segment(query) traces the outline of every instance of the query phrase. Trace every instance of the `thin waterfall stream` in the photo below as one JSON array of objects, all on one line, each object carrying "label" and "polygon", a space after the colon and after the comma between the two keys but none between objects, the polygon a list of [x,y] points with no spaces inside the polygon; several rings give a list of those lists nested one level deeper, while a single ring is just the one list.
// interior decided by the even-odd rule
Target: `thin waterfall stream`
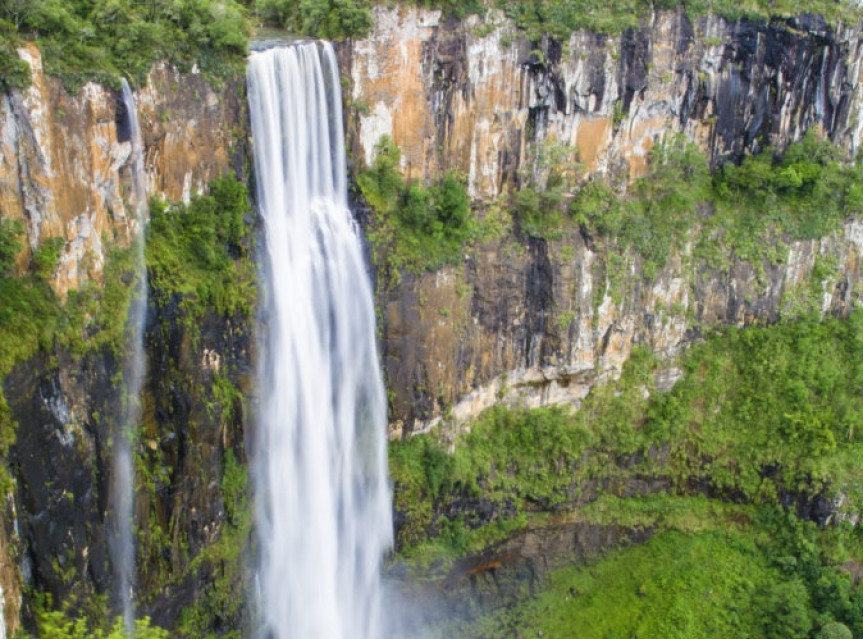
[{"label": "thin waterfall stream", "polygon": [[141,417],[141,391],[146,369],[144,345],[147,304],[147,276],[144,255],[145,230],[149,214],[144,171],[144,149],[139,121],[131,88],[124,78],[122,85],[122,101],[125,109],[129,140],[131,144],[131,173],[136,218],[130,221],[129,227],[134,255],[135,271],[127,324],[127,354],[124,364],[122,414],[113,434],[113,483],[111,496],[113,516],[111,552],[114,567],[116,595],[121,608],[127,635],[132,636],[134,624],[134,597],[135,553],[133,533],[134,509],[134,470],[132,451]]},{"label": "thin waterfall stream", "polygon": [[382,555],[392,544],[391,508],[386,455],[386,401],[375,341],[375,319],[371,284],[364,259],[359,231],[348,208],[341,94],[336,58],[331,44],[304,42],[251,54],[247,70],[258,201],[265,225],[261,315],[260,414],[254,457],[260,558],[256,571],[264,636],[274,638],[369,639],[382,636],[380,567]]}]

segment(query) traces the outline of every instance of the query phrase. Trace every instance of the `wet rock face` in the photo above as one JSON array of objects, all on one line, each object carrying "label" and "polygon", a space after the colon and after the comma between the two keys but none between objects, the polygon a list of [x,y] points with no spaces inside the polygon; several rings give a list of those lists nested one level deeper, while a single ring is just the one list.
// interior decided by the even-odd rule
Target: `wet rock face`
[{"label": "wet rock face", "polygon": [[585,523],[570,523],[517,533],[506,541],[488,548],[484,552],[458,560],[445,575],[435,575],[432,582],[406,577],[407,572],[404,566],[393,564],[388,571],[388,602],[393,613],[389,615],[389,621],[394,627],[389,629],[394,636],[420,636],[430,628],[455,620],[468,621],[523,601],[547,584],[550,571],[561,566],[582,563],[623,545],[633,545],[646,542],[653,534],[653,530],[612,525],[604,526]]},{"label": "wet rock face", "polygon": [[78,582],[78,595],[89,596],[105,590],[110,580],[107,538],[104,521],[107,504],[110,461],[106,451],[110,434],[107,425],[98,415],[110,415],[118,399],[109,380],[117,365],[108,352],[78,363],[61,356],[59,368],[48,369],[37,359],[19,367],[5,380],[4,389],[16,421],[22,425],[10,455],[10,468],[16,479],[17,533],[20,551],[19,568],[24,585],[35,587],[58,596],[69,594],[73,583]]},{"label": "wet rock face", "polygon": [[[18,624],[18,574],[23,584],[51,594],[56,604],[72,600],[83,606],[96,595],[113,596],[108,527],[112,478],[112,432],[122,413],[119,355],[106,349],[77,356],[60,350],[44,353],[17,367],[2,383],[17,428],[17,440],[10,453],[10,470],[16,482],[0,517],[0,586],[4,589],[6,630],[11,633]],[[143,610],[161,595],[163,623],[173,622],[183,602],[171,588],[194,594],[198,575],[185,573],[190,560],[217,538],[226,513],[218,490],[226,449],[243,459],[241,405],[224,420],[212,388],[217,374],[251,392],[248,376],[252,327],[244,321],[207,315],[190,323],[177,300],[152,291],[147,328],[148,374],[143,401],[144,431],[137,450],[138,478],[135,521],[138,531],[139,570],[136,595]],[[51,284],[61,296],[91,280],[99,282],[109,246],[126,246],[139,229],[132,173],[130,118],[117,91],[87,83],[76,96],[66,93],[59,81],[42,74],[39,50],[30,45],[19,53],[31,63],[34,84],[23,92],[13,90],[0,95],[0,218],[24,221],[27,247],[18,258],[23,270],[33,250],[47,238],[62,237],[65,241]],[[229,171],[245,177],[248,133],[243,79],[215,91],[203,77],[158,66],[134,93],[143,134],[148,195],[184,201]],[[32,613],[25,598],[22,619],[32,625]],[[178,585],[164,587],[167,575]]]},{"label": "wet rock face", "polygon": [[[217,539],[226,515],[219,487],[226,450],[243,459],[243,406],[232,406],[230,419],[219,418],[222,408],[213,390],[214,376],[221,375],[250,393],[250,326],[208,314],[199,327],[187,324],[175,298],[152,303],[147,327],[148,367],[143,400],[144,426],[135,450],[136,472],[135,525],[138,529],[136,598],[143,611],[170,628],[183,605],[193,602],[198,575],[186,572],[191,560]],[[37,357],[15,369],[3,386],[18,427],[17,441],[11,449],[10,468],[17,482],[16,490],[18,566],[24,585],[52,595],[54,601],[82,605],[99,594],[112,602],[114,577],[110,557],[110,500],[112,481],[112,438],[117,421],[122,418],[123,399],[115,379],[122,366],[110,351],[87,354],[80,361],[63,352],[55,353],[56,361]],[[22,615],[28,624],[32,610],[25,609]]]},{"label": "wet rock face", "polygon": [[570,145],[570,161],[581,163],[585,172],[607,172],[622,167],[634,176],[643,173],[647,155],[655,142],[671,132],[682,131],[709,152],[715,164],[770,145],[782,147],[817,125],[851,154],[857,151],[862,133],[855,115],[860,107],[859,33],[849,29],[838,33],[812,17],[768,23],[701,18],[693,24],[681,13],[657,12],[641,28],[626,30],[618,38],[577,31],[565,42],[528,43],[502,15],[492,11],[483,19],[441,20],[439,12],[410,8],[376,8],[372,34],[343,51],[343,72],[350,72],[352,104],[358,105],[352,139],[354,155],[370,163],[375,142],[384,134],[391,135],[403,152],[402,168],[408,177],[428,181],[452,168],[468,176],[471,195],[489,199],[519,185],[523,171],[529,172],[537,146],[546,143]]}]

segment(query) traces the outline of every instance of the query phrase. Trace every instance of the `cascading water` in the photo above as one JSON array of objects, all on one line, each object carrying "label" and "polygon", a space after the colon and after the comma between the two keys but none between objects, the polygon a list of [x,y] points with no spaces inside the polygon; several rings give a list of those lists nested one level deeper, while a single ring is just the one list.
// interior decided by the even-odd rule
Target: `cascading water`
[{"label": "cascading water", "polygon": [[376,351],[373,300],[357,229],[348,210],[339,77],[334,51],[327,43],[301,43],[251,54],[247,72],[259,204],[265,223],[265,305],[262,315],[261,413],[255,458],[260,562],[258,569],[263,636],[276,638],[365,639],[380,636],[380,566],[382,554],[393,543],[385,439],[385,396]]},{"label": "cascading water", "polygon": [[145,372],[144,334],[147,304],[147,279],[144,258],[144,233],[149,212],[146,193],[142,136],[132,90],[124,78],[122,85],[122,96],[131,147],[131,172],[136,218],[129,225],[135,257],[136,272],[128,316],[126,359],[124,363],[124,383],[123,414],[113,434],[113,464],[112,509],[113,513],[111,551],[115,575],[117,593],[127,633],[131,637],[134,621],[134,548],[133,533],[134,473],[131,451],[141,416],[140,395]]}]

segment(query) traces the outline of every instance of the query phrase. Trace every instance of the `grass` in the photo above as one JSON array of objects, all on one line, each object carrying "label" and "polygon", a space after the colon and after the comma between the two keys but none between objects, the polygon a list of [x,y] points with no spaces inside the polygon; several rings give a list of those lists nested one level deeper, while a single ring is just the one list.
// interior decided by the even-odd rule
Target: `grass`
[{"label": "grass", "polygon": [[250,214],[247,191],[234,177],[225,177],[211,182],[208,194],[194,197],[188,206],[155,200],[151,204],[151,215],[146,248],[146,260],[151,288],[157,291],[163,303],[176,296],[189,321],[197,321],[204,309],[211,306],[220,315],[249,317],[256,302],[256,273],[254,263],[250,256],[247,239],[251,230],[247,220]]}]

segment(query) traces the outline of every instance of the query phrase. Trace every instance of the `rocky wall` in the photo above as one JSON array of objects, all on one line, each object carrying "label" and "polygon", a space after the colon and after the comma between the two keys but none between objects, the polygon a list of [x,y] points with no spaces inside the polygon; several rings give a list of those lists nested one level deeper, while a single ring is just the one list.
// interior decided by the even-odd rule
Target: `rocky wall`
[{"label": "rocky wall", "polygon": [[650,148],[663,136],[680,130],[708,151],[715,163],[771,144],[780,148],[813,126],[819,126],[851,155],[856,154],[861,137],[860,31],[854,27],[830,28],[819,18],[807,16],[787,21],[730,22],[710,16],[691,21],[681,12],[656,12],[637,29],[627,29],[618,38],[577,31],[566,41],[528,42],[499,11],[489,10],[483,18],[443,19],[439,11],[400,6],[374,8],[374,26],[368,38],[353,43],[344,54],[343,72],[351,79],[351,105],[356,112],[353,140],[353,154],[369,164],[380,136],[390,135],[403,152],[402,167],[408,177],[426,182],[452,168],[466,175],[472,197],[489,199],[516,187],[533,171],[544,144],[562,146],[584,174],[624,170],[634,177],[643,173]]},{"label": "rocky wall", "polygon": [[[384,362],[392,400],[391,437],[425,430],[441,421],[457,427],[496,403],[528,407],[552,404],[578,404],[598,380],[618,375],[633,346],[641,343],[668,360],[705,332],[720,326],[772,322],[808,311],[844,315],[857,305],[863,292],[863,221],[851,221],[832,237],[789,244],[782,263],[756,265],[736,260],[715,269],[694,258],[687,246],[651,279],[644,276],[637,255],[614,256],[573,227],[556,240],[511,237],[479,245],[466,255],[464,266],[404,279],[397,287],[381,292]],[[661,386],[670,387],[680,374],[669,368]],[[813,274],[818,264],[832,264],[825,277]]]},{"label": "rocky wall", "polygon": [[[58,79],[44,75],[39,50],[32,43],[18,52],[30,64],[33,82],[25,91],[11,90],[0,95],[0,219],[22,219],[31,251],[47,238],[62,237],[65,241],[57,270],[52,274],[52,284],[62,296],[89,280],[100,278],[108,241],[126,245],[137,229],[134,189],[131,184],[131,133],[119,92],[91,82],[74,95],[67,93]],[[246,136],[244,84],[230,84],[217,92],[201,74],[182,74],[160,65],[149,74],[147,85],[135,91],[146,152],[147,195],[187,201],[191,194],[201,192],[209,181],[233,169],[243,169]],[[22,251],[20,266],[25,267],[30,252]]]}]

